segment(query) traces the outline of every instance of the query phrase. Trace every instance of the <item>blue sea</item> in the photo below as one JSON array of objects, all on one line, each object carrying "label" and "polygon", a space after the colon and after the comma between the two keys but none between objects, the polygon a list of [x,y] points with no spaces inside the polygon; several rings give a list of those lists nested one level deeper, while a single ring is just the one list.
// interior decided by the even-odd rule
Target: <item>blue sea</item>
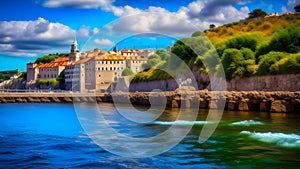
[{"label": "blue sea", "polygon": [[[298,168],[300,164],[300,114],[289,114],[258,112],[237,112],[225,111],[219,124],[213,135],[205,142],[200,144],[198,140],[208,112],[204,110],[200,110],[195,121],[176,120],[179,109],[166,109],[160,117],[149,123],[139,124],[131,123],[128,119],[124,120],[122,116],[114,109],[114,105],[109,103],[100,103],[99,106],[116,130],[120,131],[124,134],[132,134],[144,136],[154,136],[166,130],[172,126],[191,126],[192,128],[182,141],[167,151],[152,157],[142,158],[130,158],[113,154],[100,146],[92,140],[82,127],[73,104],[35,103],[12,103],[10,104],[0,104],[0,168]],[[83,107],[88,113],[91,108],[88,104]],[[150,111],[145,115],[154,113]],[[101,130],[97,132],[107,132]],[[156,144],[160,144],[159,139]]]}]

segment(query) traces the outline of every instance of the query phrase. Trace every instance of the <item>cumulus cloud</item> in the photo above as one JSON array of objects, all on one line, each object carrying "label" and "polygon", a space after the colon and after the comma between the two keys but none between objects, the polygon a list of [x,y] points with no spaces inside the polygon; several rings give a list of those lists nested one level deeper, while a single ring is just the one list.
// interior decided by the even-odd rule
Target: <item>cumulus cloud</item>
[{"label": "cumulus cloud", "polygon": [[100,7],[101,8],[105,10],[106,9],[111,7],[111,4],[115,1],[113,0],[48,0],[42,5],[45,7],[53,8],[62,7],[80,8],[83,9],[92,9],[92,8],[96,9]]},{"label": "cumulus cloud", "polygon": [[[172,34],[188,33],[192,30],[186,23],[192,23],[200,29],[204,30],[208,28],[209,24],[221,25],[229,22],[238,21],[247,17],[249,12],[249,8],[245,6],[240,9],[235,8],[233,4],[245,5],[256,0],[197,0],[191,3],[186,7],[181,7],[175,12],[171,12],[161,7],[155,7],[151,6],[147,9],[142,10],[142,9],[132,7],[128,5],[124,6],[113,6],[114,0],[63,0],[65,1],[57,0],[47,0],[43,5],[47,7],[60,7],[83,8],[100,8],[104,11],[111,12],[116,16],[120,17],[120,20],[115,23],[112,27],[112,29],[130,33],[135,32],[153,32],[162,31],[161,33],[168,31]],[[296,0],[288,0],[291,1],[298,1]]]},{"label": "cumulus cloud", "polygon": [[75,35],[75,31],[65,25],[58,23],[52,23],[42,18],[38,18],[37,20],[31,21],[4,21],[0,22],[0,53],[15,56],[35,56],[39,53],[43,53],[68,46]]},{"label": "cumulus cloud", "polygon": [[281,7],[281,9],[283,13],[286,12],[290,11],[294,11],[294,7],[298,4],[300,4],[300,0],[288,0],[288,1],[287,5]]},{"label": "cumulus cloud", "polygon": [[230,0],[226,1],[220,0],[199,0],[190,3],[187,7],[181,7],[177,12],[171,12],[163,8],[159,7],[153,7],[151,6],[147,9],[143,10],[135,8],[129,6],[119,7],[114,6],[109,9],[116,15],[120,17],[118,21],[111,25],[111,29],[116,31],[120,31],[130,33],[153,32],[157,33],[178,35],[179,34],[183,35],[190,34],[195,30],[195,28],[204,30],[208,28],[210,24],[221,25],[230,22],[238,21],[247,17],[249,12],[249,7],[245,6],[239,9],[235,8],[232,4],[238,4],[240,5],[249,3],[254,0]]},{"label": "cumulus cloud", "polygon": [[110,46],[114,45],[114,42],[108,39],[95,39],[94,42],[96,44],[104,46]]}]

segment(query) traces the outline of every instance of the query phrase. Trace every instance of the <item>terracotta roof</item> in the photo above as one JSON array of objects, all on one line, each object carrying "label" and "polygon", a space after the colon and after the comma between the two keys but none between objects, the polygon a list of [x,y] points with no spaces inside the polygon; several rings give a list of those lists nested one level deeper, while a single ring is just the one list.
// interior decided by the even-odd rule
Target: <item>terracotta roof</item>
[{"label": "terracotta roof", "polygon": [[108,51],[110,52],[107,52],[103,55],[99,55],[95,57],[95,60],[124,60],[124,56],[121,55],[115,52]]},{"label": "terracotta roof", "polygon": [[88,57],[86,58],[85,58],[75,62],[74,64],[76,65],[79,64],[83,64],[91,60],[93,57]]},{"label": "terracotta roof", "polygon": [[37,68],[52,68],[60,66],[67,66],[68,64],[69,58],[67,57],[61,57],[59,58],[58,58],[53,61],[49,63],[41,64],[38,65]]},{"label": "terracotta roof", "polygon": [[146,53],[150,53],[154,51],[152,50],[145,50],[131,49],[123,49],[119,52],[124,53],[144,53],[145,52]]},{"label": "terracotta roof", "polygon": [[147,61],[147,58],[142,58],[138,56],[128,56],[124,58],[127,60],[136,60]]}]

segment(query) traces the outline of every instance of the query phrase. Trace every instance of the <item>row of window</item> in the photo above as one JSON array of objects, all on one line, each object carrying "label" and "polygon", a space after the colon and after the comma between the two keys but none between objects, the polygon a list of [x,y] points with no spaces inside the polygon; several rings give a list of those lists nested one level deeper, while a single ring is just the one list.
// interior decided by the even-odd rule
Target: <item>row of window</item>
[{"label": "row of window", "polygon": [[79,78],[81,76],[79,75],[69,75],[64,77],[67,79],[74,78]]},{"label": "row of window", "polygon": [[55,74],[44,74],[43,76],[39,74],[37,77],[40,78],[57,78],[57,75]]},{"label": "row of window", "polygon": [[125,68],[121,67],[98,67],[97,70],[122,70]]},{"label": "row of window", "polygon": [[57,68],[41,68],[43,69],[39,69],[42,71],[57,71]]},{"label": "row of window", "polygon": [[66,70],[65,75],[74,74],[79,74],[81,72],[77,71],[73,71],[69,72],[67,71]]},{"label": "row of window", "polygon": [[122,64],[125,62],[123,61],[97,61],[97,64]]},{"label": "row of window", "polygon": [[146,63],[146,61],[132,61],[132,63]]}]

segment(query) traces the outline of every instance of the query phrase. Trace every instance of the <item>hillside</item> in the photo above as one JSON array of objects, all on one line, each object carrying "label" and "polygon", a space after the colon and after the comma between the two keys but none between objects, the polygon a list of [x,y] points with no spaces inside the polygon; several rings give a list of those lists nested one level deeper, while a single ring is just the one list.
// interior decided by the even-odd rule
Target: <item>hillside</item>
[{"label": "hillside", "polygon": [[[167,72],[171,72],[175,74],[181,71],[181,66],[179,62],[175,60],[176,56],[185,61],[190,68],[195,67],[199,67],[200,72],[205,73],[209,70],[215,72],[220,71],[220,63],[223,65],[226,77],[228,81],[236,77],[245,77],[271,75],[284,74],[300,74],[300,14],[293,15],[247,20],[226,24],[217,28],[204,31],[204,34],[197,30],[191,37],[181,39],[176,42],[172,48],[170,55],[167,59],[163,59],[158,53],[153,67],[145,71],[138,74],[133,78],[133,82],[145,81],[162,80],[170,78],[165,72],[154,70],[157,68],[162,68]],[[213,57],[221,58],[219,60]],[[204,67],[203,61],[206,63]]]},{"label": "hillside", "polygon": [[237,22],[225,24],[225,25],[209,30],[204,30],[205,34],[212,42],[214,44],[218,43],[232,37],[240,35],[247,34],[258,33],[262,35],[265,40],[269,40],[272,36],[274,34],[275,30],[281,27],[293,24],[294,25],[300,25],[300,14],[293,14],[295,15],[290,15],[275,17],[263,18],[259,19],[245,20]]}]

